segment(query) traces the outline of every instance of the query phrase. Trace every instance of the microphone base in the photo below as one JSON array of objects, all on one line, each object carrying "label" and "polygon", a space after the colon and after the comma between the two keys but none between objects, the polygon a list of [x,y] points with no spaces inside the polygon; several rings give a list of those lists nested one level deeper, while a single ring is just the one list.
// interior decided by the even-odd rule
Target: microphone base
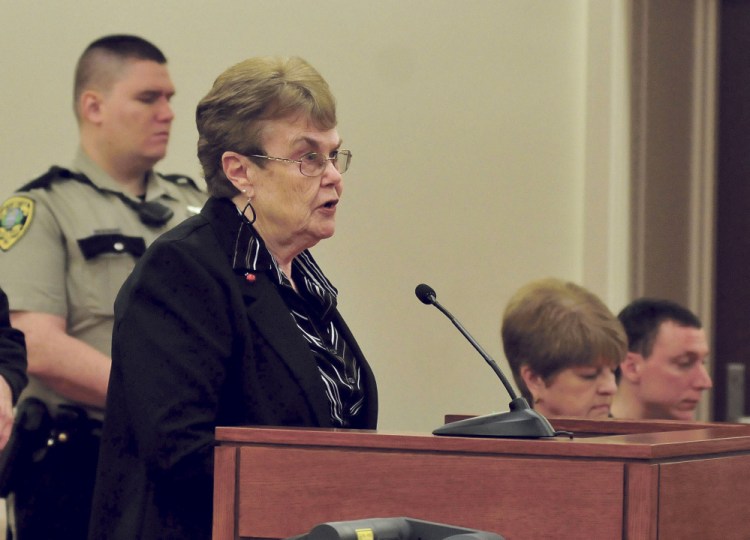
[{"label": "microphone base", "polygon": [[449,423],[433,431],[433,435],[498,438],[534,438],[555,437],[555,431],[547,419],[529,406],[527,401],[523,397],[519,397],[510,402],[510,411],[476,417]]}]

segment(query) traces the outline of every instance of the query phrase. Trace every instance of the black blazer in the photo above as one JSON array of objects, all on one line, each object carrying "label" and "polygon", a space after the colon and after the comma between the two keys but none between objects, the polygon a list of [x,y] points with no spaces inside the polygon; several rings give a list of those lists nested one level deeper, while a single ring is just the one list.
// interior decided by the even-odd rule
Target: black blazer
[{"label": "black blazer", "polygon": [[[210,539],[211,533],[214,429],[218,425],[270,425],[331,427],[330,407],[315,359],[272,281],[262,273],[251,283],[241,271],[231,269],[238,223],[236,208],[229,200],[209,199],[202,212],[159,238],[146,252],[116,298],[111,372],[90,531],[90,539]],[[337,312],[337,323],[360,363],[366,399],[362,427],[375,429],[377,420],[377,392],[374,376],[346,324]]]}]

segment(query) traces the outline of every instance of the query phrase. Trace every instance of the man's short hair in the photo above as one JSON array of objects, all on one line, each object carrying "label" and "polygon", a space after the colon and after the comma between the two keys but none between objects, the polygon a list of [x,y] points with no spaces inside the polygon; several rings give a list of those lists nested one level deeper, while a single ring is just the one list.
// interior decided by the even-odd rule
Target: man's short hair
[{"label": "man's short hair", "polygon": [[622,309],[618,316],[627,334],[629,351],[641,354],[646,359],[651,353],[659,330],[662,323],[670,321],[682,327],[702,328],[702,323],[696,315],[686,308],[670,300],[653,298],[641,298],[635,300]]},{"label": "man's short hair", "polygon": [[[196,112],[196,123],[199,134],[198,155],[210,196],[230,198],[239,193],[224,174],[221,161],[222,154],[227,151],[233,151],[246,156],[266,154],[262,146],[263,129],[268,121],[283,118],[296,113],[307,115],[317,128],[323,130],[333,129],[337,125],[335,100],[326,81],[310,64],[298,57],[257,57],[248,59],[229,68],[217,78],[208,94],[198,104]],[[250,158],[261,167],[265,167],[265,160]]]},{"label": "man's short hair", "polygon": [[520,288],[510,300],[504,312],[501,331],[504,351],[513,373],[516,384],[524,397],[530,401],[532,397],[521,376],[521,366],[526,365],[546,382],[550,382],[559,371],[571,367],[605,364],[614,369],[625,356],[627,349],[626,335],[619,321],[597,296],[579,285],[552,278],[531,282]]},{"label": "man's short hair", "polygon": [[127,60],[148,60],[161,64],[165,64],[167,60],[161,50],[148,41],[138,36],[122,34],[104,36],[94,41],[85,49],[78,61],[75,72],[74,81],[74,110],[78,117],[78,104],[82,93],[93,86],[107,89],[112,83],[116,75]]}]

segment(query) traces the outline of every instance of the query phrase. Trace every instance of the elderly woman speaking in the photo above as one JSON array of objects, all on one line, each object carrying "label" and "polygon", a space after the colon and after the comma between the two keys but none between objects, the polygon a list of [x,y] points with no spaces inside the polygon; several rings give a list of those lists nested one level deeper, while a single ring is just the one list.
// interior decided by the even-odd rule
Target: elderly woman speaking
[{"label": "elderly woman speaking", "polygon": [[274,425],[375,429],[377,417],[376,382],[360,348],[337,310],[337,292],[307,250],[334,234],[336,214],[352,153],[344,149],[337,129],[335,102],[326,82],[315,69],[299,58],[251,58],[222,73],[197,107],[198,153],[211,197],[200,213],[161,237],[147,250],[116,300],[111,373],[93,514],[91,539],[209,539],[211,534],[214,427],[221,425]]}]

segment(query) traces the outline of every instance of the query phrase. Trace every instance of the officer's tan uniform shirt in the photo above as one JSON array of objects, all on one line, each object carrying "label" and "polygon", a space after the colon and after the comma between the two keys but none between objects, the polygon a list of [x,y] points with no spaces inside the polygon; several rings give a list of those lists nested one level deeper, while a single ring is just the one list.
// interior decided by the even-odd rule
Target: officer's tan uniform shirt
[{"label": "officer's tan uniform shirt", "polygon": [[[152,172],[147,182],[146,201],[156,201],[171,208],[175,215],[164,225],[157,227],[144,225],[135,210],[129,207],[116,196],[98,191],[91,186],[75,180],[55,180],[48,188],[16,193],[0,207],[0,267],[2,271],[2,286],[9,298],[11,310],[42,312],[65,317],[69,335],[84,341],[109,357],[114,317],[113,306],[117,293],[138,259],[138,246],[149,245],[162,233],[199,211],[207,198],[206,194],[194,188],[186,178],[183,183],[171,182]],[[122,191],[122,187],[79,150],[71,170],[83,173],[98,187],[122,193],[138,203],[136,198]],[[49,403],[66,401],[33,379],[24,395],[37,395]],[[95,246],[98,254],[85,257],[79,241]]]}]

